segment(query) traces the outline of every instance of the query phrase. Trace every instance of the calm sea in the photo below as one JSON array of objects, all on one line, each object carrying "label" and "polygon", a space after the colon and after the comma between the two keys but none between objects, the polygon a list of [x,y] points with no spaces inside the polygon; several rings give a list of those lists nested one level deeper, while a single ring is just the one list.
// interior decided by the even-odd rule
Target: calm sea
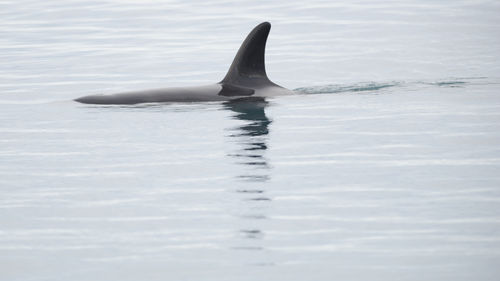
[{"label": "calm sea", "polygon": [[[0,1],[0,281],[35,280],[202,280],[206,281],[277,280],[398,280],[498,280],[500,273],[500,16],[499,1],[469,1],[283,1],[31,1]],[[267,47],[267,72],[272,80],[301,94],[259,102],[231,104],[223,103],[162,104],[134,106],[88,106],[71,101],[83,95],[165,87],[214,83],[222,79],[243,39],[253,27],[264,20],[273,24]]]}]

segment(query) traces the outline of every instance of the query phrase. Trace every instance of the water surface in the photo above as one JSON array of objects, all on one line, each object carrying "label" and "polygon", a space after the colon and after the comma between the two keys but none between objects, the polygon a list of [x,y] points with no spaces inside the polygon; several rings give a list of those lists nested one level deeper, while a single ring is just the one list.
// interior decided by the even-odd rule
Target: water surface
[{"label": "water surface", "polygon": [[[500,257],[500,78],[499,5],[492,1],[411,1],[395,2],[263,1],[251,2],[99,1],[0,1],[0,267],[0,280],[461,280],[497,280]],[[86,106],[70,100],[88,94],[211,83],[221,80],[246,33],[263,20],[274,24],[268,41],[267,72],[272,80],[301,94],[258,102],[171,104],[153,104],[134,106]]]}]

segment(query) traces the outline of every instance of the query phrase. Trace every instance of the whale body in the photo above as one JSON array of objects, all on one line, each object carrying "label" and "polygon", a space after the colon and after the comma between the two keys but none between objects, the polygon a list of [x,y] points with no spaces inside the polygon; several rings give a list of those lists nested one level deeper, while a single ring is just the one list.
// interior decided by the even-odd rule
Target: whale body
[{"label": "whale body", "polygon": [[262,98],[293,94],[293,92],[270,81],[265,70],[265,48],[267,39],[271,26],[267,21],[256,26],[249,34],[240,47],[225,77],[219,82],[211,85],[188,87],[174,87],[150,90],[127,92],[105,95],[93,95],[81,97],[74,101],[87,104],[132,104],[147,103],[170,102],[193,102],[216,101],[228,101],[246,98]]}]

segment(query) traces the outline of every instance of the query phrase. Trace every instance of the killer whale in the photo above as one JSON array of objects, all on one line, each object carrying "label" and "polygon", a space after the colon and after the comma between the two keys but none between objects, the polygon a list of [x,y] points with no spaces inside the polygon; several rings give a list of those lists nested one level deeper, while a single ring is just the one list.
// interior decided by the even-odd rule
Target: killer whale
[{"label": "killer whale", "polygon": [[265,49],[266,43],[271,26],[270,22],[263,22],[255,27],[248,35],[239,49],[225,77],[219,82],[211,85],[188,87],[174,87],[150,90],[127,92],[105,95],[94,95],[86,96],[75,99],[78,102],[88,104],[120,104],[124,105],[129,104],[171,102],[193,102],[216,101],[228,101],[246,98],[259,98],[293,94],[294,92],[278,85],[269,80],[266,73],[265,66]]}]

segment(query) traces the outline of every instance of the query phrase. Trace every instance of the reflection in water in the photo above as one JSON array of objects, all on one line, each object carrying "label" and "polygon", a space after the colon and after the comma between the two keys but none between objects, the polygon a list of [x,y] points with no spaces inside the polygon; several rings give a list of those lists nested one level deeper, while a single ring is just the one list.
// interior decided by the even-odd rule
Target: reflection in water
[{"label": "reflection in water", "polygon": [[236,139],[243,147],[235,153],[230,155],[238,160],[238,164],[250,167],[257,169],[246,169],[244,170],[252,173],[238,176],[239,180],[254,182],[264,182],[270,179],[269,174],[265,173],[259,173],[259,169],[268,170],[269,166],[264,154],[267,149],[267,139],[269,132],[269,125],[271,122],[267,117],[265,113],[265,108],[268,102],[261,98],[247,98],[224,103],[225,108],[235,112],[234,119],[246,121],[244,124],[234,129],[236,131],[229,136]]},{"label": "reflection in water", "polygon": [[262,231],[256,229],[253,229],[249,230],[241,230],[240,232],[246,236],[246,238],[255,239],[261,239],[263,235]]},{"label": "reflection in water", "polygon": [[[269,126],[271,122],[265,113],[265,109],[268,104],[264,99],[245,99],[233,101],[224,104],[224,107],[234,112],[233,119],[240,121],[244,121],[242,125],[232,129],[231,133],[228,137],[237,142],[239,146],[236,152],[228,155],[230,157],[237,160],[237,164],[243,169],[243,174],[237,176],[237,179],[242,185],[234,190],[241,195],[245,212],[239,217],[246,222],[244,227],[237,230],[238,236],[242,238],[239,245],[231,248],[235,250],[254,251],[265,250],[261,244],[265,234],[261,227],[262,219],[266,219],[266,217],[264,205],[272,201],[265,194],[264,184],[270,180],[270,167],[266,158],[265,153],[268,147],[267,143],[269,132]],[[265,264],[266,265],[272,264],[263,256],[254,264],[259,265]]]}]

